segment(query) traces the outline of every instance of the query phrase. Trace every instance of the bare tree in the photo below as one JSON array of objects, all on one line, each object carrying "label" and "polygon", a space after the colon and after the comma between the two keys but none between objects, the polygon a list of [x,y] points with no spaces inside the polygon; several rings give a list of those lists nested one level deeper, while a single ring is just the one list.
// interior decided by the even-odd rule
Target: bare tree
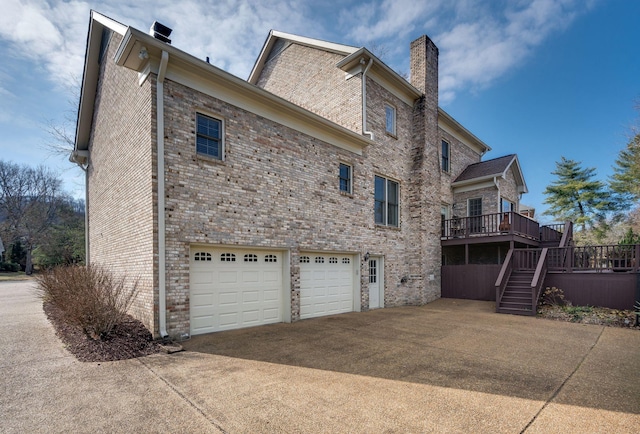
[{"label": "bare tree", "polygon": [[61,120],[56,120],[48,119],[44,124],[43,128],[50,138],[42,146],[50,155],[62,157],[66,159],[74,149],[75,141],[75,127],[77,119],[80,96],[81,82],[77,75],[72,75],[65,87],[69,96],[67,100],[67,109],[63,112],[63,116]]},{"label": "bare tree", "polygon": [[30,275],[33,271],[32,253],[35,248],[46,236],[48,230],[56,219],[56,211],[62,197],[61,187],[61,180],[51,170],[41,166],[34,168],[23,166],[0,160],[0,224],[0,230],[4,239],[11,243],[20,240],[26,248],[27,256],[25,272]]}]

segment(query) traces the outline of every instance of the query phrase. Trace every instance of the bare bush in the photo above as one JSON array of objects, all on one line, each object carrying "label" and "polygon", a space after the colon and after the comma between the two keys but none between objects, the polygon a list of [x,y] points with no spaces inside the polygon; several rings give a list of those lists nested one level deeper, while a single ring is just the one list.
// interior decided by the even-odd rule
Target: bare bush
[{"label": "bare bush", "polygon": [[138,280],[128,283],[126,276],[116,277],[109,270],[97,265],[87,266],[63,266],[50,269],[36,276],[38,294],[45,303],[51,303],[63,311],[66,322],[79,327],[93,339],[101,339],[108,335],[116,325],[124,320],[130,307],[138,293]]}]

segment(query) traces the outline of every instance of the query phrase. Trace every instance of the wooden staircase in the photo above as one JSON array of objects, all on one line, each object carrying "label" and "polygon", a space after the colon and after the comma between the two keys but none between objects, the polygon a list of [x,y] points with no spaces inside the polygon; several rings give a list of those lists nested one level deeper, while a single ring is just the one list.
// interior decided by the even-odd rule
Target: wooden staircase
[{"label": "wooden staircase", "polygon": [[501,298],[496,306],[496,311],[499,313],[522,315],[527,315],[531,316],[536,315],[536,305],[538,303],[533,301],[535,288],[530,287],[536,270],[523,270],[521,271],[513,270],[510,275]]}]

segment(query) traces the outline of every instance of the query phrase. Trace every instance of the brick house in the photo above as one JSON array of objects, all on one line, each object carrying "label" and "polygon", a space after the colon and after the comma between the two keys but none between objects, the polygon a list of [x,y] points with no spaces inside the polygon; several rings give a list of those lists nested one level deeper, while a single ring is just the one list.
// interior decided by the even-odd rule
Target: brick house
[{"label": "brick house", "polygon": [[121,24],[96,12],[91,13],[75,147],[71,159],[86,169],[87,259],[139,279],[141,291],[131,311],[157,336],[185,337],[195,334],[393,306],[425,304],[440,297],[444,239],[453,232],[452,218],[518,212],[520,195],[527,190],[516,155],[481,162],[489,147],[438,107],[438,48],[424,35],[411,43],[411,81],[405,80],[365,48],[358,48],[272,31],[266,41],[247,82],[169,44],[170,30],[156,24],[152,35]]}]

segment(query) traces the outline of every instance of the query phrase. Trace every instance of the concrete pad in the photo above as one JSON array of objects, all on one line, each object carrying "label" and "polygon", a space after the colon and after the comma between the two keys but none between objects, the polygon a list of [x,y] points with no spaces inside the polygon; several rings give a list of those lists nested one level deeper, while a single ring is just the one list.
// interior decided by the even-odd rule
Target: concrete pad
[{"label": "concrete pad", "polygon": [[80,363],[66,351],[43,313],[41,303],[32,293],[33,282],[0,282],[0,372],[0,433],[37,433],[60,432],[88,433],[105,432],[221,432],[212,423],[137,360],[102,363]]},{"label": "concrete pad", "polygon": [[443,299],[426,306],[376,310],[193,337],[182,344],[186,351],[173,354],[158,354],[134,360],[102,363],[80,363],[67,353],[55,335],[28,283],[0,283],[0,366],[2,370],[0,402],[1,432],[282,432],[286,433],[347,432],[572,432],[635,433],[640,425],[640,332],[496,314],[493,303]]}]

